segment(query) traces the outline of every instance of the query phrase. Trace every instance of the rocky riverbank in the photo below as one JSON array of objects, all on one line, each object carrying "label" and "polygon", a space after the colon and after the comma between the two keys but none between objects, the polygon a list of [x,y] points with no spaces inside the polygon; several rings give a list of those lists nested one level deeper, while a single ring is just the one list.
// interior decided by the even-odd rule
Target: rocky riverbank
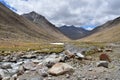
[{"label": "rocky riverbank", "polygon": [[[41,54],[35,51],[23,52],[12,53],[12,54],[4,56],[1,55],[0,58],[0,80],[120,80],[120,58],[119,47],[115,48],[113,48],[112,52],[111,50],[107,51],[109,49],[107,49],[105,53],[110,56],[111,60],[111,62],[100,61],[99,58],[100,54],[103,53],[103,52],[98,49],[98,51],[95,50],[95,46],[94,49],[93,47],[91,48],[87,48],[83,50],[84,49],[75,50],[75,48],[70,49],[65,51],[61,53],[43,54]],[[93,49],[97,52],[96,53],[90,56],[90,55],[85,56],[84,52],[89,50],[93,50]],[[100,64],[100,68],[99,66]],[[105,67],[106,66],[108,67]]]}]

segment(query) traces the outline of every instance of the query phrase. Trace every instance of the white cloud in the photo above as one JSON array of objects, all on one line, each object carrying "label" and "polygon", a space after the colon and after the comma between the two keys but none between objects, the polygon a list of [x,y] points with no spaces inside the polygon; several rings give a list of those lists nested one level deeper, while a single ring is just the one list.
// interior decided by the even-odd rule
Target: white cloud
[{"label": "white cloud", "polygon": [[120,0],[88,0],[4,0],[6,1],[12,6],[16,8],[18,11],[17,13],[21,14],[26,13],[33,11],[35,11],[40,14],[44,16],[49,20],[55,24],[59,26],[60,25],[66,24],[67,25],[80,25],[78,26],[91,24],[94,25],[98,25],[102,24],[108,20],[114,19],[115,18],[119,16],[120,16],[120,4],[119,6]]}]

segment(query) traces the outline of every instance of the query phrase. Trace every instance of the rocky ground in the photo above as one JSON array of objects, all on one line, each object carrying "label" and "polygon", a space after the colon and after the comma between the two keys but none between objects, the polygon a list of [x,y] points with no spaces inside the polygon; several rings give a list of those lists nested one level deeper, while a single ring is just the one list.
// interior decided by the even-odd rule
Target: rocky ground
[{"label": "rocky ground", "polygon": [[[55,54],[57,53],[47,54],[40,54],[39,52],[33,51],[25,52],[21,52],[13,53],[9,55],[1,55],[0,58],[0,80],[120,80],[120,47],[118,46],[112,46],[112,50],[110,49],[107,50],[103,49],[103,51],[96,51],[95,54],[85,56],[83,53],[84,52],[90,50],[94,50],[96,49],[94,48],[99,49],[95,47],[85,48],[79,48],[68,46],[64,48],[68,51],[66,51],[61,53]],[[103,61],[103,62],[99,60],[99,57],[101,53],[105,53],[110,56],[111,62]],[[98,65],[101,65],[99,68]],[[104,67],[107,66],[108,68]]]}]

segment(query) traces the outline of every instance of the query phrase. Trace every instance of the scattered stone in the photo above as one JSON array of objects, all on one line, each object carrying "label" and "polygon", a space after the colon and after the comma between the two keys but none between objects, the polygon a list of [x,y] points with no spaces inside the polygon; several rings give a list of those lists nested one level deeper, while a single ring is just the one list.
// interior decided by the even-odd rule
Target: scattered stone
[{"label": "scattered stone", "polygon": [[1,65],[1,68],[4,69],[12,69],[11,63],[5,63]]},{"label": "scattered stone", "polygon": [[6,73],[9,74],[11,76],[18,73],[18,70],[12,69],[7,69],[8,72]]},{"label": "scattered stone", "polygon": [[1,63],[4,59],[4,57],[2,56],[0,56],[0,61]]},{"label": "scattered stone", "polygon": [[2,78],[6,76],[4,70],[2,69],[0,69],[0,75]]},{"label": "scattered stone", "polygon": [[43,67],[42,69],[38,69],[37,72],[43,77],[47,77],[48,75],[47,70],[48,72],[48,69]]},{"label": "scattered stone", "polygon": [[108,62],[106,61],[100,61],[97,63],[97,67],[103,67],[108,68]]},{"label": "scattered stone", "polygon": [[20,66],[18,70],[17,76],[21,75],[25,72],[25,68],[22,66]]},{"label": "scattered stone", "polygon": [[28,54],[29,55],[25,55],[21,56],[21,58],[28,59],[36,58],[37,56],[36,55]]},{"label": "scattered stone", "polygon": [[85,56],[85,58],[83,59],[88,60],[92,60],[92,56]]},{"label": "scattered stone", "polygon": [[64,53],[66,54],[68,58],[74,58],[76,56],[68,50],[67,49]]},{"label": "scattered stone", "polygon": [[35,67],[37,65],[32,62],[28,62],[24,64],[23,63],[23,67],[27,70],[33,70]]},{"label": "scattered stone", "polygon": [[5,77],[1,80],[10,80],[10,77]]},{"label": "scattered stone", "polygon": [[43,61],[43,65],[44,63],[49,69],[51,67],[56,63],[60,62],[61,58],[62,57],[55,58],[57,57],[53,56],[55,57],[51,56],[47,58]]},{"label": "scattered stone", "polygon": [[107,61],[111,62],[110,58],[109,57],[107,54],[104,53],[100,55],[99,58],[101,61]]},{"label": "scattered stone", "polygon": [[88,71],[92,71],[94,69],[90,68],[89,69]]},{"label": "scattered stone", "polygon": [[68,74],[66,74],[66,78],[70,78],[70,75]]},{"label": "scattered stone", "polygon": [[56,63],[48,72],[52,75],[56,75],[56,76],[64,74],[68,72],[69,73],[74,71],[73,67],[65,63]]},{"label": "scattered stone", "polygon": [[107,52],[111,52],[114,51],[110,48],[106,48],[105,51]]},{"label": "scattered stone", "polygon": [[42,61],[40,60],[36,59],[31,61],[35,64],[38,64]]},{"label": "scattered stone", "polygon": [[0,80],[2,80],[2,75],[0,75]]},{"label": "scattered stone", "polygon": [[15,74],[9,79],[12,80],[17,80],[17,74]]},{"label": "scattered stone", "polygon": [[48,74],[45,72],[40,75],[43,77],[48,77]]},{"label": "scattered stone", "polygon": [[80,53],[75,53],[75,55],[76,55],[78,59],[82,59],[86,57]]}]

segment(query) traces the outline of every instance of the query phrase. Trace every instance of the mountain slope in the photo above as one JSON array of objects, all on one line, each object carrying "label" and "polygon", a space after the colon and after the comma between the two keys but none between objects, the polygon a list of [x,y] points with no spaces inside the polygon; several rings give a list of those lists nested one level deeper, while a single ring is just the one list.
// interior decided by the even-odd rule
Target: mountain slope
[{"label": "mountain slope", "polygon": [[63,34],[69,37],[69,38],[75,40],[75,39],[79,39],[85,37],[89,32],[89,31],[84,29],[80,27],[70,26],[63,26],[59,28],[62,33],[65,33]]},{"label": "mountain slope", "polygon": [[[1,2],[0,5],[0,40],[20,40],[24,41],[28,40],[31,41],[38,40],[36,41],[43,40],[51,41],[60,39],[58,38],[59,36],[56,38],[56,36],[55,36],[50,33],[45,33],[47,32],[43,30],[45,29],[42,29],[32,22],[25,18],[21,16],[20,16],[17,14],[13,12],[2,4]],[[49,35],[50,34],[52,35]]]},{"label": "mountain slope", "polygon": [[88,36],[80,40],[85,41],[90,41],[103,42],[115,42],[120,41],[120,17],[117,18],[113,20],[109,21],[106,23],[98,27],[93,30],[92,31],[91,35]]},{"label": "mountain slope", "polygon": [[25,14],[21,15],[28,19],[34,23],[47,34],[53,36],[57,39],[63,40],[67,40],[68,38],[60,32],[58,28],[54,25],[49,22],[45,17],[33,11],[34,12],[31,12],[27,14]]}]

